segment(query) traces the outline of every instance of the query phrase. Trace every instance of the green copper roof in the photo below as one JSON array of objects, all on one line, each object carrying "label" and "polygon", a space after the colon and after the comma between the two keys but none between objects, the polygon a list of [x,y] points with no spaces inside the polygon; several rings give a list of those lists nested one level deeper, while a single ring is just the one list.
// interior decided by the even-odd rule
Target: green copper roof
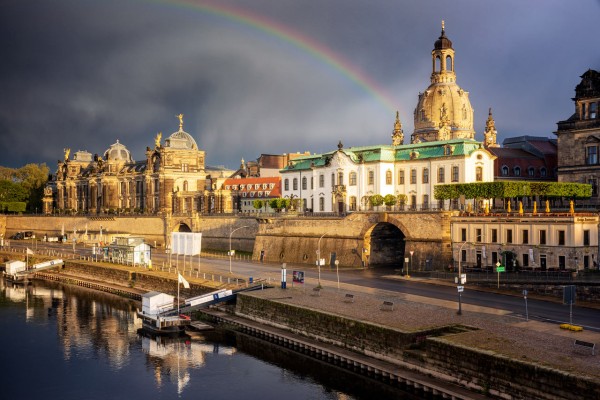
[{"label": "green copper roof", "polygon": [[[454,139],[446,141],[424,142],[420,143],[395,146],[387,145],[360,146],[337,150],[325,153],[299,157],[291,160],[288,166],[281,170],[282,172],[289,171],[308,170],[312,168],[326,166],[337,151],[341,151],[349,157],[353,162],[358,163],[363,162],[367,163],[374,162],[384,162],[405,161],[413,159],[422,159],[435,158],[447,156],[468,156],[474,151],[483,148],[483,143],[468,139]],[[450,154],[446,155],[447,150]]]}]

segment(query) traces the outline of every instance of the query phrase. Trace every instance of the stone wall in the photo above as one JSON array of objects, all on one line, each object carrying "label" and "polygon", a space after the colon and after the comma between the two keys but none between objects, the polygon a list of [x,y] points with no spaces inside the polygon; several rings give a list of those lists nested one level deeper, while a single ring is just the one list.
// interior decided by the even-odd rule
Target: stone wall
[{"label": "stone wall", "polygon": [[599,384],[591,379],[577,376],[529,362],[511,359],[491,352],[474,349],[448,342],[442,338],[430,338],[425,342],[426,357],[423,358],[424,364],[428,368],[442,372],[457,379],[466,386],[472,386],[484,388],[484,392],[497,396],[501,394],[506,398],[566,399],[570,398],[585,399],[600,399],[600,389]]},{"label": "stone wall", "polygon": [[326,313],[321,311],[272,301],[239,293],[235,311],[237,315],[290,331],[296,334],[339,346],[365,355],[400,365],[410,365],[433,376],[442,377],[470,389],[494,396],[510,398],[562,399],[566,398],[591,399],[600,399],[600,382],[522,360],[516,360],[488,351],[474,349],[449,342],[443,336],[471,329],[459,326],[446,326],[423,331],[403,332],[397,329]]},{"label": "stone wall", "polygon": [[399,228],[405,237],[406,257],[410,250],[414,251],[413,258],[413,266],[418,269],[426,269],[426,260],[431,260],[431,264],[434,269],[440,269],[449,263],[452,257],[450,243],[450,212],[393,213],[374,213],[356,212],[342,218],[313,218],[297,217],[264,219],[260,220],[254,248],[254,259],[259,260],[261,250],[264,251],[265,260],[271,262],[309,263],[314,265],[317,259],[316,249],[320,248],[321,258],[325,258],[328,265],[330,253],[335,252],[341,266],[361,267],[363,259],[363,249],[369,247],[369,230],[378,223],[389,223]]},{"label": "stone wall", "polygon": [[[390,223],[400,230],[399,240],[404,239],[405,257],[413,250],[411,269],[422,270],[427,268],[440,269],[447,265],[452,258],[450,243],[450,212],[393,213],[379,212],[356,212],[344,217],[312,218],[287,214],[271,218],[263,218],[239,216],[204,216],[197,214],[186,216],[109,216],[97,217],[75,216],[69,217],[41,216],[0,216],[0,232],[5,227],[5,237],[20,231],[34,230],[37,237],[60,235],[63,229],[66,234],[71,235],[75,227],[79,236],[87,229],[97,235],[102,226],[103,234],[127,233],[136,236],[143,236],[149,244],[161,247],[170,242],[170,232],[188,229],[194,232],[202,232],[202,250],[229,250],[231,231],[236,230],[231,237],[231,248],[239,251],[252,252],[254,260],[258,260],[264,250],[264,261],[278,263],[284,262],[314,264],[317,258],[316,251],[320,246],[321,256],[329,264],[330,253],[334,252],[341,267],[361,267],[368,258],[362,250],[370,248],[372,228],[380,223]],[[402,267],[403,261],[401,255],[395,262],[394,268]]]}]

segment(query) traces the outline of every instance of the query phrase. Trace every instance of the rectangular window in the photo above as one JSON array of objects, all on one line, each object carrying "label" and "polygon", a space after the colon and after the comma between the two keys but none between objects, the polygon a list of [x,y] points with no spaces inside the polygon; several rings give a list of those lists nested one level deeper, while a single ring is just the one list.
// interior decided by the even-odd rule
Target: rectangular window
[{"label": "rectangular window", "polygon": [[461,228],[461,240],[462,242],[466,242],[467,240],[467,232],[466,228]]},{"label": "rectangular window", "polygon": [[507,229],[506,232],[506,243],[513,243],[513,239],[512,234],[513,233],[512,229]]},{"label": "rectangular window", "polygon": [[493,253],[492,251],[492,265],[494,265],[495,266],[498,261],[498,253],[494,251]]},{"label": "rectangular window", "polygon": [[558,245],[565,245],[565,232],[564,230],[560,230],[556,232],[558,233]]},{"label": "rectangular window", "polygon": [[417,182],[417,170],[415,169],[411,169],[411,173],[410,182],[412,184],[416,184]]},{"label": "rectangular window", "polygon": [[398,184],[401,185],[405,184],[405,181],[404,170],[399,170],[398,173]]},{"label": "rectangular window", "polygon": [[321,174],[319,176],[319,187],[322,188],[323,188],[325,184],[324,176],[325,175]]},{"label": "rectangular window", "polygon": [[522,242],[523,244],[527,244],[529,243],[529,239],[528,230],[523,230],[522,235]]},{"label": "rectangular window", "polygon": [[310,182],[311,182],[310,184],[311,190],[314,189],[314,177],[311,177]]},{"label": "rectangular window", "polygon": [[523,253],[522,256],[522,266],[526,267],[529,266],[529,254],[527,253]]},{"label": "rectangular window", "polygon": [[373,185],[374,183],[374,171],[370,170],[368,172],[368,183],[369,185]]},{"label": "rectangular window", "polygon": [[332,188],[335,187],[335,173],[332,173],[331,176],[331,186]]},{"label": "rectangular window", "polygon": [[587,146],[586,149],[586,164],[591,165],[599,164],[598,163],[598,147],[596,146]]},{"label": "rectangular window", "polygon": [[445,179],[445,171],[444,167],[440,167],[438,170],[438,183],[444,183]]},{"label": "rectangular window", "polygon": [[476,236],[475,241],[478,242],[482,242],[482,230],[479,228],[477,228],[476,231]]},{"label": "rectangular window", "polygon": [[284,181],[284,190],[287,191],[289,190],[289,181],[290,180],[286,179]]},{"label": "rectangular window", "polygon": [[566,267],[566,257],[564,255],[560,255],[562,256],[559,256],[559,268],[560,270],[564,270]]},{"label": "rectangular window", "polygon": [[589,178],[587,183],[592,186],[592,195],[593,197],[597,197],[598,195],[598,188],[597,179],[593,178]]},{"label": "rectangular window", "polygon": [[452,169],[452,182],[458,182],[459,180],[459,167],[457,166],[453,166]]},{"label": "rectangular window", "polygon": [[467,250],[463,249],[461,252],[461,262],[466,262],[467,260]]},{"label": "rectangular window", "polygon": [[540,230],[539,233],[539,244],[541,245],[545,245],[546,243],[546,230]]},{"label": "rectangular window", "polygon": [[356,186],[357,182],[357,174],[355,172],[351,172],[349,178],[349,185],[352,186]]},{"label": "rectangular window", "polygon": [[323,212],[324,210],[325,199],[324,197],[320,197],[319,200],[319,211]]},{"label": "rectangular window", "polygon": [[491,229],[491,243],[497,243],[498,241],[498,233],[497,229]]},{"label": "rectangular window", "polygon": [[590,231],[588,230],[584,230],[583,233],[583,245],[585,246],[589,246],[590,244]]},{"label": "rectangular window", "polygon": [[422,174],[422,182],[425,184],[429,182],[429,170],[428,168],[424,168]]}]

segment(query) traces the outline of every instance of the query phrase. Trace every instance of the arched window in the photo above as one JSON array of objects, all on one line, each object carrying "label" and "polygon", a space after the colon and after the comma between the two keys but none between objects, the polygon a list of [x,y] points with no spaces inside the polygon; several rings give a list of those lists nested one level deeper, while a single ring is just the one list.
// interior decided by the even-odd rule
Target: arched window
[{"label": "arched window", "polygon": [[534,167],[529,167],[528,170],[528,176],[530,177],[534,177],[535,175],[535,171]]},{"label": "arched window", "polygon": [[501,169],[501,172],[502,176],[508,176],[509,174],[509,170],[508,166],[504,165],[503,165]]},{"label": "arched window", "polygon": [[183,184],[183,191],[186,192],[188,191],[188,181],[184,181]]},{"label": "arched window", "polygon": [[422,174],[422,179],[423,183],[428,183],[429,181],[429,172],[428,168],[424,168]]},{"label": "arched window", "polygon": [[355,172],[351,172],[349,176],[349,185],[352,186],[356,186],[357,182],[357,174]]},{"label": "arched window", "polygon": [[386,185],[391,185],[392,183],[392,171],[388,169],[386,172]]},{"label": "arched window", "polygon": [[289,179],[285,179],[284,182],[284,190],[287,191],[289,190]]},{"label": "arched window", "polygon": [[521,176],[521,168],[517,166],[515,167],[514,168],[514,175],[517,176]]},{"label": "arched window", "polygon": [[476,169],[476,177],[475,177],[477,182],[479,182],[483,181],[483,169],[481,166],[477,166]]},{"label": "arched window", "polygon": [[447,57],[446,55],[446,71],[451,71],[453,70],[452,63],[452,58],[449,54]]},{"label": "arched window", "polygon": [[341,170],[339,173],[338,171],[338,185],[343,185],[344,178],[344,174]]},{"label": "arched window", "polygon": [[399,170],[398,173],[398,184],[400,185],[404,185],[405,183],[405,179],[404,170]]},{"label": "arched window", "polygon": [[323,197],[319,197],[319,211],[323,212],[324,210],[325,202],[325,198]]},{"label": "arched window", "polygon": [[293,190],[298,190],[298,180],[297,178],[293,178]]},{"label": "arched window", "polygon": [[429,209],[429,195],[425,194],[423,196],[423,200],[422,209],[427,210],[425,209]]},{"label": "arched window", "polygon": [[436,56],[435,61],[435,72],[440,72],[442,67],[441,66],[441,60],[439,56]]},{"label": "arched window", "polygon": [[302,190],[306,190],[307,188],[307,179],[308,178],[304,177],[302,179]]},{"label": "arched window", "polygon": [[545,167],[541,167],[543,168],[540,168],[540,176],[542,177],[546,177],[547,173],[547,171]]}]

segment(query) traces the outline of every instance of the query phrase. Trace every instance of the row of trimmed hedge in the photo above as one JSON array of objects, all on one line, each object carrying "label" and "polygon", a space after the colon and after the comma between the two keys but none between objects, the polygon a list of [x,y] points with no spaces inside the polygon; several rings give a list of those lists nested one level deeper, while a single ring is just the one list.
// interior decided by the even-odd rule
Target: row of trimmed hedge
[{"label": "row of trimmed hedge", "polygon": [[539,196],[547,198],[580,198],[578,199],[590,198],[592,194],[592,186],[588,184],[560,182],[545,182],[513,181],[509,182],[501,181],[496,182],[481,182],[461,184],[447,184],[434,186],[434,199],[441,200],[456,199],[462,196],[469,199],[482,198],[509,198]]}]

